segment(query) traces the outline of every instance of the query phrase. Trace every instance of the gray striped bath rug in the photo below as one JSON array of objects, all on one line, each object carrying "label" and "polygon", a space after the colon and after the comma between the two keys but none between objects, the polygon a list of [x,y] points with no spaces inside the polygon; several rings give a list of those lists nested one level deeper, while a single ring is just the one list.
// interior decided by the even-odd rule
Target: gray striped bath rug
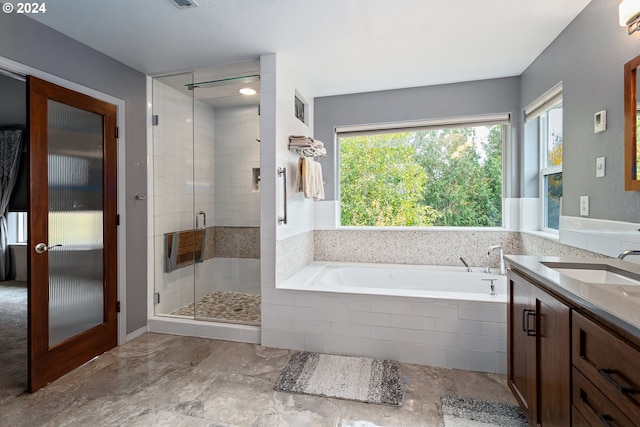
[{"label": "gray striped bath rug", "polygon": [[524,415],[516,405],[480,400],[462,396],[452,395],[441,396],[443,419],[445,427],[528,427],[529,423]]},{"label": "gray striped bath rug", "polygon": [[403,381],[398,361],[322,354],[310,352],[296,352],[292,356],[275,384],[274,389],[278,391],[304,394],[358,401],[362,402],[397,406],[401,406],[403,402]]}]

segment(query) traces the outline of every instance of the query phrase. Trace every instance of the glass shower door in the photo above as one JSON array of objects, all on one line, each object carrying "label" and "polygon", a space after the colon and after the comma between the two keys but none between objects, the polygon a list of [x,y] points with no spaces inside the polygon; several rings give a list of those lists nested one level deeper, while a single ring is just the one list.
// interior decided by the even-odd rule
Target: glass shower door
[{"label": "glass shower door", "polygon": [[194,105],[192,85],[194,80],[192,72],[175,75],[153,78],[153,101],[154,209],[154,236],[155,254],[154,259],[155,279],[154,314],[161,316],[172,316],[194,319],[194,278],[195,264],[200,257],[196,249],[201,248],[201,237],[196,229],[195,222],[194,195]]},{"label": "glass shower door", "polygon": [[252,62],[176,75],[155,78],[153,82],[154,233],[155,253],[155,315],[209,321],[258,325],[260,321],[259,245],[260,207],[259,178],[260,151],[259,138],[259,96],[249,97],[240,94],[239,89],[249,86],[259,91],[259,63]]}]

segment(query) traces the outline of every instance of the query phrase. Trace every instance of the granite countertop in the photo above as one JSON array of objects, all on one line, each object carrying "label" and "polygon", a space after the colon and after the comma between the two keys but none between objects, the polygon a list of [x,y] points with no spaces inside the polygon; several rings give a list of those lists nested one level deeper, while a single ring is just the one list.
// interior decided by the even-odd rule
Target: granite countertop
[{"label": "granite countertop", "polygon": [[601,269],[619,269],[631,273],[628,275],[640,280],[640,265],[612,258],[545,257],[533,256],[505,255],[505,260],[513,269],[518,270],[537,281],[554,293],[573,303],[577,307],[591,312],[607,322],[640,339],[640,285],[609,285],[590,283],[572,278],[562,274],[543,264],[545,263],[557,263],[556,268],[560,267],[571,268],[572,264],[587,264],[597,266]]}]

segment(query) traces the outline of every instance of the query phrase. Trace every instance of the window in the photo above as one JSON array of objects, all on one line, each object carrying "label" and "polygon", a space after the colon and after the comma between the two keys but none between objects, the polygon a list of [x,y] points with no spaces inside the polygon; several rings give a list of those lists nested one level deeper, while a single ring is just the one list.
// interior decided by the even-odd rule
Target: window
[{"label": "window", "polygon": [[9,235],[8,236],[10,243],[27,243],[27,212],[9,212],[7,218]]},{"label": "window", "polygon": [[559,222],[561,211],[561,201],[563,189],[562,168],[563,146],[563,119],[562,86],[561,84],[554,87],[525,110],[525,118],[526,122],[538,121],[538,140],[540,151],[540,170],[539,174],[540,184],[541,218],[540,228],[544,231],[559,231]]},{"label": "window", "polygon": [[502,226],[503,176],[503,147],[509,116],[502,115],[489,118],[415,126],[398,125],[375,129],[369,128],[337,129],[339,149],[340,225],[345,226],[466,226],[485,227]]}]

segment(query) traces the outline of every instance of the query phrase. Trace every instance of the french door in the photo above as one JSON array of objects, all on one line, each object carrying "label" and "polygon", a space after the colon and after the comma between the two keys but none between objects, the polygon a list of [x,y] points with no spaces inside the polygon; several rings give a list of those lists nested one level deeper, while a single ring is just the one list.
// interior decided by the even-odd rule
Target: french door
[{"label": "french door", "polygon": [[30,76],[27,78],[29,129],[29,213],[28,217],[29,321],[29,365],[28,390],[33,392],[91,359],[117,345],[117,193],[117,177],[116,106]]}]

